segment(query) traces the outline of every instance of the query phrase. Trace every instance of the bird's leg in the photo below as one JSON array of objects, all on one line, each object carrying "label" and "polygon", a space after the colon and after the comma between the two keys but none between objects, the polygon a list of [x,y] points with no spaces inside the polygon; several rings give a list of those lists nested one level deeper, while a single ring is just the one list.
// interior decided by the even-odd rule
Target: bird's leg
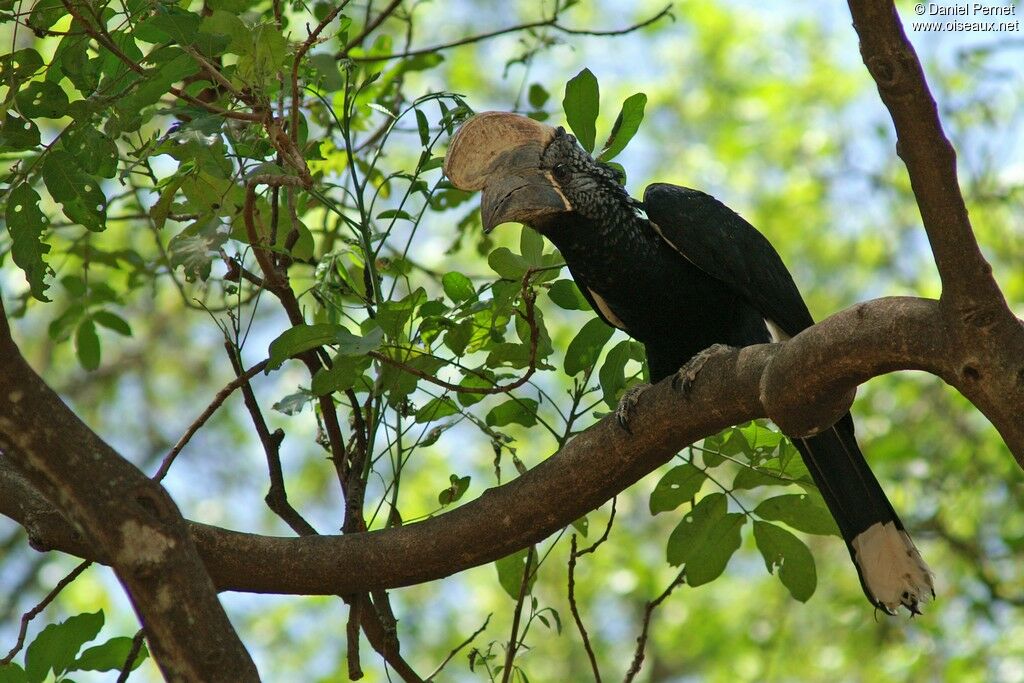
[{"label": "bird's leg", "polygon": [[619,425],[628,433],[632,433],[629,424],[641,394],[651,387],[651,384],[644,383],[633,386],[624,393],[617,406],[614,414]]},{"label": "bird's leg", "polygon": [[689,394],[693,383],[707,361],[714,356],[733,351],[736,348],[723,344],[714,344],[698,353],[685,363],[676,373],[673,379],[673,388],[683,393],[685,397]]}]

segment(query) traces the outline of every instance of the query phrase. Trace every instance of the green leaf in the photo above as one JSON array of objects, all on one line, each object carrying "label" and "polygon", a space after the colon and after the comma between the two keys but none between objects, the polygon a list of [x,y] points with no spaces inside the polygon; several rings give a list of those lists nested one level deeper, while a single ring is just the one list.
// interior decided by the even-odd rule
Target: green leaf
[{"label": "green leaf", "polygon": [[671,468],[660,480],[651,494],[649,503],[651,515],[673,510],[683,503],[692,500],[696,495],[707,477],[704,472],[692,464],[688,463]]},{"label": "green leaf", "polygon": [[838,527],[819,494],[788,494],[767,499],[759,504],[753,512],[763,519],[782,522],[796,529],[807,533],[821,535],[839,535]]},{"label": "green leaf", "polygon": [[431,400],[415,413],[415,423],[424,423],[439,419],[458,413],[458,408],[451,398],[442,396]]},{"label": "green leaf", "polygon": [[34,298],[44,302],[49,301],[44,293],[48,286],[45,282],[45,277],[51,271],[43,258],[50,250],[50,246],[41,241],[42,235],[48,220],[39,208],[40,196],[27,183],[21,183],[12,189],[8,196],[5,212],[6,225],[12,240],[11,253],[15,264],[24,272]]},{"label": "green leaf", "polygon": [[599,372],[599,378],[604,400],[609,407],[616,407],[619,395],[626,385],[626,380],[624,370],[627,363],[630,359],[642,361],[644,357],[644,349],[640,343],[630,340],[624,340],[616,345],[608,352]]},{"label": "green leaf", "polygon": [[27,117],[59,118],[65,115],[68,105],[68,98],[63,89],[54,83],[46,81],[33,81],[18,92],[16,99],[20,112]]},{"label": "green leaf", "polygon": [[429,146],[430,140],[430,135],[429,124],[425,114],[420,109],[415,109],[415,114],[417,122],[417,126],[421,144],[425,148]]},{"label": "green leaf", "polygon": [[[69,670],[102,671],[120,670],[124,665],[131,650],[133,638],[129,637],[114,637],[102,644],[87,649],[72,664]],[[133,661],[130,670],[134,670],[144,662],[148,655],[147,647],[143,644]]]},{"label": "green leaf", "polygon": [[312,55],[308,58],[309,62],[322,79],[322,84],[323,88],[330,92],[337,91],[343,89],[345,82],[340,73],[338,66],[338,61],[331,53],[320,53]]},{"label": "green leaf", "polygon": [[0,151],[24,151],[33,149],[40,144],[40,136],[39,129],[33,121],[22,117],[12,111],[7,111],[0,126]]},{"label": "green leaf", "polygon": [[611,337],[614,330],[598,318],[593,318],[584,325],[570,343],[565,353],[564,370],[570,377],[591,368],[596,364],[601,352]]},{"label": "green leaf", "polygon": [[70,154],[61,150],[52,150],[44,159],[42,167],[42,175],[47,188],[51,195],[63,205],[64,214],[72,221],[80,224],[93,231],[101,231],[105,228],[106,198],[100,187],[98,180],[80,170],[78,165]]},{"label": "green leaf", "polygon": [[764,486],[790,486],[792,482],[776,473],[765,471],[748,466],[742,466],[736,476],[732,485],[732,490],[747,490]]},{"label": "green leaf", "polygon": [[537,83],[530,84],[528,91],[528,100],[532,108],[539,110],[541,109],[551,96],[546,89],[541,85]]},{"label": "green leaf", "polygon": [[686,583],[694,587],[711,582],[723,573],[729,561],[741,544],[741,530],[747,518],[743,513],[729,513],[723,518],[716,521],[709,531],[705,542],[698,553],[692,555],[686,564]]},{"label": "green leaf", "polygon": [[103,611],[92,613],[84,613],[70,617],[63,622],[46,626],[28,647],[26,653],[26,676],[29,683],[39,683],[44,680],[50,670],[59,675],[69,669],[82,645],[94,639],[102,628],[104,621]]},{"label": "green leaf", "polygon": [[191,282],[199,279],[204,281],[210,277],[213,259],[218,257],[218,249],[230,238],[226,229],[217,219],[207,219],[192,223],[168,241],[169,262],[174,267],[181,267],[187,280]]},{"label": "green leaf", "polygon": [[511,399],[493,408],[487,415],[485,419],[487,426],[498,427],[514,423],[529,427],[537,423],[536,415],[538,404],[536,400],[530,399]]},{"label": "green leaf", "polygon": [[75,334],[75,343],[76,353],[81,366],[85,369],[91,371],[97,369],[100,363],[101,355],[100,343],[94,322],[91,318],[86,318],[79,324]]},{"label": "green leaf", "polygon": [[287,395],[272,405],[272,409],[286,415],[295,415],[302,411],[315,397],[313,393],[300,387],[298,392]]},{"label": "green leaf", "polygon": [[543,262],[544,241],[540,233],[524,225],[521,227],[520,242],[520,253],[528,264],[532,266],[541,266]]},{"label": "green leaf", "polygon": [[[478,388],[490,388],[494,386],[494,375],[489,370],[481,369],[474,373],[468,373],[464,376],[459,385],[463,387]],[[482,401],[486,396],[485,394],[461,392],[458,395],[458,401],[463,407],[468,407]]]},{"label": "green leaf", "polygon": [[610,134],[598,159],[599,161],[608,162],[619,154],[627,145],[636,133],[643,119],[647,96],[641,92],[628,97],[623,104]]},{"label": "green leaf", "polygon": [[568,310],[591,310],[589,303],[583,295],[574,281],[564,279],[553,282],[548,290],[548,297],[559,307]]},{"label": "green leaf", "polygon": [[458,303],[472,299],[476,297],[476,292],[470,279],[461,273],[453,271],[445,274],[442,278],[442,284],[445,294],[453,301]]},{"label": "green leaf", "polygon": [[379,327],[374,326],[363,336],[355,335],[343,326],[339,328],[332,343],[337,345],[338,354],[344,356],[363,356],[380,348],[383,342],[383,330]]},{"label": "green leaf", "polygon": [[172,5],[158,5],[159,12],[139,25],[136,30],[137,34],[151,32],[155,34],[155,39],[142,38],[148,42],[173,42],[183,45],[190,45],[196,41],[202,19],[199,15],[184,11]]},{"label": "green leaf", "polygon": [[533,265],[520,255],[513,254],[507,247],[500,247],[492,251],[488,258],[488,264],[497,274],[503,278],[511,280],[521,280],[525,274]]},{"label": "green leaf", "polygon": [[778,575],[781,581],[795,599],[805,603],[816,590],[816,569],[814,559],[808,547],[798,538],[787,530],[767,522],[755,521],[753,529],[755,541],[764,559],[767,570],[773,574],[778,567]]},{"label": "green leaf", "polygon": [[113,140],[101,131],[90,125],[82,125],[71,128],[62,138],[62,144],[65,150],[73,156],[78,166],[87,173],[94,174],[107,178],[112,178],[116,175],[118,160],[118,150]]},{"label": "green leaf", "polygon": [[35,3],[29,16],[28,23],[30,28],[36,31],[44,31],[50,28],[69,12],[61,0],[40,0]]},{"label": "green leaf", "polygon": [[311,325],[298,325],[286,330],[270,343],[268,351],[269,357],[268,370],[272,370],[281,366],[284,361],[300,353],[332,342],[341,328],[339,325],[323,323]]},{"label": "green leaf", "polygon": [[372,361],[369,356],[347,356],[339,355],[334,358],[330,369],[322,368],[314,375],[311,385],[311,393],[315,396],[321,396],[333,392],[338,392],[353,388],[359,380],[363,373],[370,365]]},{"label": "green leaf", "polygon": [[287,54],[288,42],[279,30],[271,23],[265,23],[247,30],[248,38],[240,55],[236,72],[237,77],[243,81],[261,88],[266,87],[264,81],[272,76],[283,63]]},{"label": "green leaf", "polygon": [[93,312],[92,317],[96,323],[103,326],[124,336],[131,336],[132,332],[129,323],[115,313],[103,310]]},{"label": "green leaf", "polygon": [[597,79],[589,69],[584,68],[581,72],[567,82],[566,86],[563,107],[567,122],[579,142],[588,153],[594,152],[596,133],[596,121],[599,111],[599,88]]},{"label": "green leaf", "polygon": [[589,531],[589,521],[586,515],[572,522],[572,525],[575,530],[580,533],[582,537],[587,538]]},{"label": "green leaf", "polygon": [[0,683],[27,683],[28,679],[24,671],[20,665],[13,662],[5,665],[0,665]]},{"label": "green leaf", "polygon": [[471,480],[471,476],[460,477],[454,474],[450,475],[450,486],[442,491],[438,495],[438,501],[442,506],[446,506],[455,502],[461,498],[467,490]]},{"label": "green leaf", "polygon": [[727,505],[725,493],[713,493],[702,498],[684,517],[670,535],[667,545],[667,561],[674,566],[682,565],[700,552],[708,541],[709,535],[715,524],[726,517]]},{"label": "green leaf", "polygon": [[537,561],[536,554],[532,546],[529,548],[520,550],[496,561],[495,564],[498,574],[500,585],[513,600],[518,600],[522,588],[524,575],[527,571],[527,563],[529,563],[529,573],[527,587],[527,593],[531,590],[536,579],[537,573]]},{"label": "green leaf", "polygon": [[[24,48],[8,54],[0,54],[0,82],[7,84],[17,84],[29,80],[43,65],[43,60],[36,50],[29,48]],[[57,1],[63,11],[63,5],[61,0]],[[45,3],[39,2],[34,7],[38,7]]]}]

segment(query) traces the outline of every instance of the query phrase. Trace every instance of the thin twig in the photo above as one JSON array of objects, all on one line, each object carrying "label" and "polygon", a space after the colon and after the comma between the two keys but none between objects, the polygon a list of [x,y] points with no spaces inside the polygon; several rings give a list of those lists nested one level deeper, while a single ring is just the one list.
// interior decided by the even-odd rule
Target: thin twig
[{"label": "thin twig", "polygon": [[611,499],[611,510],[603,535],[591,545],[578,553],[580,556],[594,552],[601,545],[606,541],[609,536],[616,515],[617,495]]},{"label": "thin twig", "polygon": [[347,663],[349,680],[358,680],[362,678],[363,674],[360,663],[359,647],[360,625],[360,612],[362,607],[364,594],[358,594],[351,599],[349,616],[346,629],[347,647]]},{"label": "thin twig", "polygon": [[134,662],[142,647],[145,636],[145,629],[140,629],[134,636],[124,664],[117,679],[117,683],[126,683],[133,668]]},{"label": "thin twig", "polygon": [[502,683],[506,683],[510,680],[513,663],[518,647],[518,634],[521,617],[522,609],[527,594],[533,567],[534,547],[530,546],[528,550],[520,589],[514,612],[510,636],[506,651],[506,657],[502,673]]},{"label": "thin twig", "polygon": [[249,369],[223,387],[215,396],[207,407],[189,426],[186,431],[163,459],[159,468],[153,476],[154,481],[160,482],[167,474],[171,466],[176,458],[198,430],[205,424],[214,413],[235,390],[264,370],[270,360],[264,360]]},{"label": "thin twig", "polygon": [[435,670],[427,677],[427,681],[433,680],[452,659],[457,655],[459,651],[471,644],[476,637],[486,630],[493,613],[489,613],[483,624],[465,640],[454,648]]},{"label": "thin twig", "polygon": [[[288,501],[280,459],[280,445],[285,434],[280,430],[271,433],[267,425],[254,392],[248,379],[241,382],[241,389],[245,405],[252,418],[255,430],[263,446],[267,460],[270,483],[270,488],[265,496],[265,500],[269,508],[286,522],[295,533],[301,536],[317,535],[316,531]],[[243,377],[242,365],[235,348],[229,340],[225,340],[224,346],[236,375]]]},{"label": "thin twig", "polygon": [[585,650],[589,659],[596,683],[601,683],[601,677],[600,672],[588,633],[583,623],[575,598],[575,570],[577,559],[580,555],[577,551],[577,537],[575,533],[571,537],[571,549],[568,567],[568,599],[572,615],[582,638]]},{"label": "thin twig", "polygon": [[361,44],[363,40],[396,10],[402,0],[392,0],[386,8],[375,18],[366,24],[362,31],[356,36],[348,42],[341,52],[336,56],[339,58],[346,57],[351,50]]},{"label": "thin twig", "polygon": [[[436,52],[483,41],[512,33],[538,28],[549,27],[557,31],[570,35],[601,36],[614,36],[623,35],[636,31],[654,23],[666,16],[670,16],[672,5],[670,4],[647,19],[627,27],[619,29],[603,30],[595,30],[575,29],[559,25],[557,14],[547,19],[525,23],[472,36],[448,43],[435,46],[404,51],[400,53],[385,55],[363,56],[351,58],[355,61],[384,61],[409,57]],[[345,52],[335,55],[340,58],[346,55],[349,48]]]},{"label": "thin twig", "polygon": [[65,588],[71,583],[93,563],[89,559],[82,562],[57,583],[51,591],[34,607],[22,615],[20,625],[19,632],[16,643],[4,658],[0,662],[0,666],[5,666],[11,662],[24,645],[29,623],[45,609],[59,594]]},{"label": "thin twig", "polygon": [[648,631],[653,612],[672,593],[675,588],[684,582],[685,572],[685,567],[660,595],[654,600],[647,603],[645,607],[641,631],[637,639],[637,645],[631,665],[624,679],[624,683],[631,683],[641,668],[644,658],[644,652],[648,636]]}]

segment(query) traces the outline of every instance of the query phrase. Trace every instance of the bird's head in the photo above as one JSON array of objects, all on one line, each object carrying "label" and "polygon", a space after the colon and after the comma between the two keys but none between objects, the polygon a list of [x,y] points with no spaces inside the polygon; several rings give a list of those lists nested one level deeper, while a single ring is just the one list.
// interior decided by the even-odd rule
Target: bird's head
[{"label": "bird's head", "polygon": [[481,211],[484,230],[488,232],[498,225],[508,222],[520,222],[542,230],[560,216],[575,212],[589,218],[599,218],[606,209],[609,201],[631,201],[621,185],[621,175],[611,167],[596,161],[562,127],[554,128],[524,116],[502,112],[486,112],[473,117],[463,124],[451,140],[443,170],[454,186],[464,190],[482,190]]}]

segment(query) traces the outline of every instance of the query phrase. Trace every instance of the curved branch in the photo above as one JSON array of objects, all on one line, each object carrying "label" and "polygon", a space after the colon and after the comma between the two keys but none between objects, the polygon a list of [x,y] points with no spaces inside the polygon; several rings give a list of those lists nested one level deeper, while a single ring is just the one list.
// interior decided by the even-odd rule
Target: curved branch
[{"label": "curved branch", "polygon": [[[215,584],[222,590],[295,594],[344,594],[403,586],[437,579],[494,560],[539,541],[597,507],[673,457],[683,447],[728,426],[767,415],[761,400],[763,383],[800,376],[789,384],[798,406],[810,398],[845,393],[867,378],[898,369],[927,370],[962,388],[957,369],[964,360],[943,344],[948,332],[942,327],[938,301],[912,298],[887,298],[860,304],[811,327],[784,344],[756,345],[713,357],[705,364],[687,399],[663,382],[643,394],[629,435],[607,418],[570,441],[561,451],[508,484],[485,491],[478,499],[437,517],[403,527],[339,536],[284,538],[245,534],[192,522],[190,532]],[[31,527],[12,500],[21,494],[0,460],[0,512],[28,526],[35,543],[96,559],[63,528],[48,536],[54,519],[37,515]],[[788,405],[775,404],[772,411],[787,411]]]},{"label": "curved branch", "polygon": [[1009,309],[976,240],[958,182],[955,151],[945,135],[921,65],[901,23],[892,0],[848,0],[851,13],[859,37],[862,57],[892,118],[897,135],[897,151],[905,164],[942,283],[941,310],[947,330],[946,345],[959,347],[955,354],[965,361],[956,370],[958,388],[992,421],[1023,468],[1024,458],[1024,327]]},{"label": "curved branch", "polygon": [[[0,327],[0,448],[26,480],[81,529],[90,546],[100,549],[115,570],[149,636],[156,660],[168,681],[259,680],[255,666],[229,622],[178,509],[164,489],[147,478],[89,429],[29,367],[12,339],[5,320]],[[5,315],[0,302],[0,319]]]}]

